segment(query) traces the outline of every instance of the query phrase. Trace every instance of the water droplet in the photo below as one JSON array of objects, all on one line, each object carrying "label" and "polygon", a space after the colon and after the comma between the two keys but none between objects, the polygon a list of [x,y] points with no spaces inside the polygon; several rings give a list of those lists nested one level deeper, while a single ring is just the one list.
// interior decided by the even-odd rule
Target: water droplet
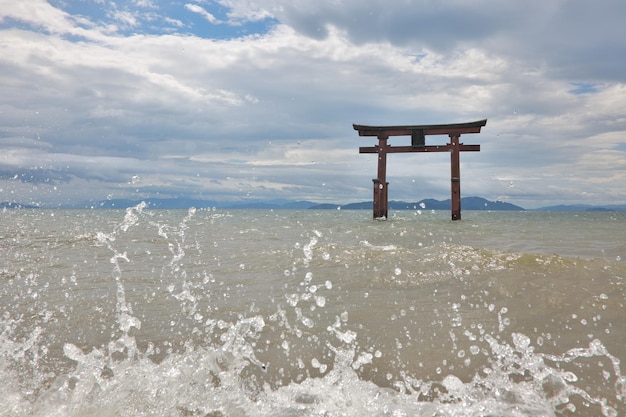
[{"label": "water droplet", "polygon": [[519,350],[525,350],[529,347],[530,343],[530,339],[526,336],[522,334],[518,333],[514,333],[512,336],[515,347]]},{"label": "water droplet", "polygon": [[285,295],[285,299],[286,298],[288,303],[293,307],[294,307],[298,304],[299,300],[299,298],[298,294],[291,294],[289,295]]},{"label": "water droplet", "polygon": [[347,322],[349,316],[347,311],[345,311],[341,313],[340,317],[343,322]]},{"label": "water droplet", "polygon": [[326,300],[324,296],[315,296],[315,301],[318,307],[324,307],[326,302]]}]

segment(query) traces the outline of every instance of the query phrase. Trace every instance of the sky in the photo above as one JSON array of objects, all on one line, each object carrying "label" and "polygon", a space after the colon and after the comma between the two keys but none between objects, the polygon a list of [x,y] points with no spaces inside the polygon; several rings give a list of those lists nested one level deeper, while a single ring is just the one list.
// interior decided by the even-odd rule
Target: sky
[{"label": "sky", "polygon": [[[226,202],[285,199],[338,204],[371,200],[377,155],[359,154],[358,147],[376,145],[376,138],[359,136],[351,125],[406,125],[460,123],[488,119],[480,134],[461,135],[462,144],[481,144],[481,151],[461,153],[461,195],[478,196],[533,208],[557,204],[626,204],[626,3],[622,0],[315,0],[20,0],[0,0],[0,200],[47,206],[121,198],[192,198]],[[444,153],[388,154],[389,200],[418,201],[424,198],[450,199],[450,154]],[[426,145],[446,144],[447,136],[427,136]],[[391,145],[410,145],[410,137],[391,137]]]}]

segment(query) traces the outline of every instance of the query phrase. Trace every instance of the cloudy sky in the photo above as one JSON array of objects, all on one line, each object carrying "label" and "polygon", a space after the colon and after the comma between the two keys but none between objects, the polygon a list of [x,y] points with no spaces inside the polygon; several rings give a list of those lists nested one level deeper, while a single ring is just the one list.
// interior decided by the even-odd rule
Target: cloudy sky
[{"label": "cloudy sky", "polygon": [[[370,200],[377,156],[358,153],[358,147],[377,144],[376,138],[359,137],[352,123],[378,125],[452,123],[489,119],[481,134],[463,135],[460,142],[481,145],[481,151],[461,154],[462,195],[502,200],[530,208],[560,203],[626,203],[626,3],[622,0],[224,0],[0,0],[0,200],[49,205],[109,198],[186,197],[225,201],[283,199],[338,203]],[[425,198],[450,198],[449,153],[388,155],[389,199],[415,201]],[[446,136],[428,136],[427,144],[446,144]],[[409,145],[409,137],[393,137],[390,145]]]}]

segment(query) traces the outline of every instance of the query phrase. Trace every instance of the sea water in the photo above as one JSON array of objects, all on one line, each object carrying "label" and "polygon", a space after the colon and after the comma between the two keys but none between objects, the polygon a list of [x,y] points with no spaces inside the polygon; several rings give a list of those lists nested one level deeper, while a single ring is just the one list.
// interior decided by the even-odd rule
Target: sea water
[{"label": "sea water", "polygon": [[4,210],[0,215],[0,416],[625,416],[626,372],[620,361],[626,357],[626,213],[463,212],[463,221],[451,222],[448,213],[417,206],[414,210],[393,212],[388,220],[371,220],[369,211],[286,211],[194,209],[184,210],[153,210],[144,204],[124,210]]}]

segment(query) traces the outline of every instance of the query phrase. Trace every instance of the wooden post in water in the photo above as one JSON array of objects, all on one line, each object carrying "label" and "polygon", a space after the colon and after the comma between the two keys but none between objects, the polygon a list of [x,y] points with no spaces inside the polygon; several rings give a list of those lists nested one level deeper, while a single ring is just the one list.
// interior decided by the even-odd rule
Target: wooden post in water
[{"label": "wooden post in water", "polygon": [[460,182],[460,157],[459,134],[451,134],[450,137],[451,167],[451,216],[452,220],[461,220],[461,205]]},{"label": "wooden post in water", "polygon": [[387,143],[388,135],[382,134],[377,136],[379,140],[378,149],[378,161],[377,178],[373,179],[373,218],[387,218],[388,212],[388,183],[386,180],[386,170],[387,150],[388,146]]},{"label": "wooden post in water", "polygon": [[[474,122],[466,123],[431,125],[381,126],[369,126],[353,124],[353,128],[359,132],[359,136],[376,136],[380,143],[372,147],[359,147],[359,153],[374,153],[378,155],[378,161],[377,178],[373,179],[373,218],[388,218],[388,183],[386,179],[387,153],[421,152],[451,152],[451,220],[461,220],[460,167],[460,151],[480,151],[480,145],[465,145],[459,142],[461,134],[470,133],[480,133],[481,127],[486,125],[487,119]],[[435,145],[427,146],[424,139],[428,135],[448,135],[451,141],[445,145]],[[405,135],[411,136],[411,146],[390,146],[387,142],[390,136],[402,136]]]}]

